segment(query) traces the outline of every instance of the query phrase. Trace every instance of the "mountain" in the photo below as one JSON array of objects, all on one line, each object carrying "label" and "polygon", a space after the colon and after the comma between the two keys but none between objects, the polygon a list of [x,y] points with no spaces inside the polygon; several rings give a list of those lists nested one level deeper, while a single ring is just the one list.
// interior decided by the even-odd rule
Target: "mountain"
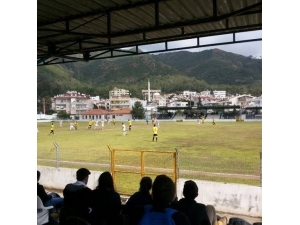
[{"label": "mountain", "polygon": [[200,52],[191,52],[185,51],[155,55],[154,59],[167,65],[189,76],[205,81],[210,84],[218,84],[239,85],[252,84],[258,81],[262,81],[262,59],[254,59],[251,57],[246,57],[236,54],[227,52],[217,49],[213,49],[211,50],[207,50]]},{"label": "mountain", "polygon": [[262,90],[262,60],[227,52],[217,49],[213,49],[200,52],[190,52],[186,51],[167,53],[163,53],[155,55],[146,54],[116,58],[95,60],[88,62],[81,62],[44,66],[39,66],[37,70],[38,90],[38,99],[46,95],[51,96],[73,90],[92,95],[99,95],[102,97],[108,97],[108,91],[114,87],[129,89],[133,97],[141,97],[141,89],[147,89],[148,78],[151,83],[151,89],[161,89],[162,93],[179,92],[186,90],[194,91],[213,90],[225,90],[229,93],[250,93],[254,95],[260,95]]}]

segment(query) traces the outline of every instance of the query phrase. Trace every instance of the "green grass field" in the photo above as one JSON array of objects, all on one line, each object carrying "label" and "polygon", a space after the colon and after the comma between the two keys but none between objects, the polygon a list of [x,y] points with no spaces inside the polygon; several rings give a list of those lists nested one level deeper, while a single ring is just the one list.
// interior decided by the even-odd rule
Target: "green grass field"
[{"label": "green grass field", "polygon": [[[39,132],[37,134],[37,149],[38,165],[51,166],[56,166],[56,149],[53,143],[56,142],[59,147],[59,166],[75,168],[86,167],[92,170],[110,170],[110,160],[108,144],[114,149],[135,150],[127,152],[123,151],[117,152],[116,165],[140,166],[140,150],[175,151],[176,147],[179,151],[179,177],[185,178],[205,180],[221,182],[246,184],[260,186],[260,179],[261,167],[260,152],[262,149],[262,122],[220,122],[216,121],[216,127],[207,121],[199,126],[195,121],[187,122],[167,122],[161,121],[158,133],[158,142],[152,142],[152,128],[151,121],[148,126],[145,122],[133,122],[132,131],[128,131],[128,124],[126,121],[127,135],[123,137],[121,129],[121,122],[117,122],[115,126],[105,124],[104,130],[87,130],[88,122],[79,122],[79,129],[76,131],[70,131],[68,122],[63,122],[63,127],[59,127],[59,123],[55,121],[55,135],[49,135],[51,122],[37,122]],[[171,168],[172,156],[169,154],[150,153],[145,155],[145,161],[146,167],[165,168]],[[119,174],[118,180],[124,183],[123,179],[129,183],[123,187],[119,187],[126,193],[128,189],[132,189],[130,180],[136,180],[133,182],[138,184],[140,176],[132,175],[136,178],[130,178],[128,174]]]}]

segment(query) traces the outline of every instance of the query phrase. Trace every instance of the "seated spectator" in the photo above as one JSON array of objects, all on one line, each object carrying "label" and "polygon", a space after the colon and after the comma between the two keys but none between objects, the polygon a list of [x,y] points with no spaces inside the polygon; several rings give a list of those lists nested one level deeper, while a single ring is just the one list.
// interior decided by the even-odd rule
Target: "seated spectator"
[{"label": "seated spectator", "polygon": [[122,214],[128,215],[130,218],[133,212],[136,207],[141,206],[152,204],[152,197],[150,193],[150,191],[152,187],[152,179],[149,177],[144,177],[140,180],[140,184],[139,191],[134,193],[127,201],[122,212]]},{"label": "seated spectator", "polygon": [[44,188],[43,185],[39,184],[40,176],[41,175],[40,171],[37,170],[37,194],[40,198],[42,201],[44,206],[53,206],[54,208],[49,210],[50,213],[54,212],[54,211],[62,206],[64,202],[64,198],[62,198],[56,193],[55,192],[47,193]]},{"label": "seated spectator", "polygon": [[98,179],[98,184],[96,188],[92,192],[91,199],[91,203],[93,210],[92,214],[93,218],[93,224],[100,224],[111,225],[115,224],[118,225],[119,223],[121,208],[122,204],[120,195],[115,191],[112,175],[107,171],[101,174]]},{"label": "seated spectator", "polygon": [[131,225],[155,224],[169,224],[168,221],[173,221],[173,224],[178,225],[190,225],[188,218],[182,213],[176,210],[172,209],[170,203],[174,200],[175,196],[175,185],[172,179],[165,175],[158,175],[153,182],[152,191],[153,204],[144,206],[145,207],[140,207],[136,208],[132,216]]},{"label": "seated spectator", "polygon": [[92,210],[90,202],[92,190],[88,187],[86,186],[88,182],[89,176],[91,174],[89,170],[85,168],[79,168],[76,173],[76,177],[77,181],[74,183],[70,183],[66,185],[63,191],[64,199],[64,207],[63,212],[60,213],[60,224],[64,224],[68,216],[74,216],[82,218],[88,221],[92,220],[91,219],[91,212]]},{"label": "seated spectator", "polygon": [[198,188],[197,184],[193,181],[189,180],[184,183],[183,192],[183,196],[185,197],[176,202],[172,202],[172,207],[177,210],[183,213],[187,216],[189,220],[191,225],[211,225],[206,211],[206,207],[204,204],[198,203],[194,200],[198,195]]},{"label": "seated spectator", "polygon": [[218,217],[216,213],[216,211],[213,205],[207,205],[206,208],[207,214],[209,218],[211,224],[214,225],[227,225],[227,217],[223,216],[225,217]]}]

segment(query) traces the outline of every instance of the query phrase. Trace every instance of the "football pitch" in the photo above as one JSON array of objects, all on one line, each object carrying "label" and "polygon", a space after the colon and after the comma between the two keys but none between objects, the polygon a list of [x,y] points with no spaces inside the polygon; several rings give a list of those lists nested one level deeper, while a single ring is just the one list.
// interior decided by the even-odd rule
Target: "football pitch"
[{"label": "football pitch", "polygon": [[[216,122],[215,127],[211,122],[207,121],[199,125],[194,121],[175,122],[171,121],[160,121],[160,125],[158,129],[158,142],[152,141],[152,125],[150,120],[148,126],[145,121],[133,121],[131,131],[128,130],[128,122],[124,122],[126,125],[127,135],[123,137],[121,124],[123,123],[117,120],[116,125],[106,123],[103,130],[93,128],[90,130],[87,129],[88,121],[79,122],[78,130],[69,130],[69,121],[64,121],[61,128],[59,122],[55,121],[54,135],[49,135],[51,122],[38,122],[37,145],[37,164],[45,166],[57,166],[56,157],[59,157],[59,166],[73,168],[85,167],[91,170],[110,170],[110,158],[108,144],[114,149],[127,150],[133,151],[121,151],[116,153],[116,165],[120,165],[140,167],[140,150],[153,150],[158,152],[169,151],[174,151],[177,147],[179,154],[179,177],[182,178],[215,181],[217,182],[236,183],[260,186],[262,138],[262,122]],[[162,168],[169,167],[172,162],[172,156],[163,156],[163,154],[153,153],[149,158],[145,157],[146,166],[158,168]],[[123,179],[127,179],[128,174],[124,174]],[[60,147],[56,149],[54,144],[55,142]]]}]

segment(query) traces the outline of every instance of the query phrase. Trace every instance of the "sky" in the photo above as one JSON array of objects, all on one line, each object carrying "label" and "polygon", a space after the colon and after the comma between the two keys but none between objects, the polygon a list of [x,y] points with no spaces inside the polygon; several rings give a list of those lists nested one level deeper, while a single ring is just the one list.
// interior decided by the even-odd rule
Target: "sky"
[{"label": "sky", "polygon": [[[242,55],[247,57],[251,55],[257,58],[262,58],[262,41],[253,41],[251,42],[241,43],[226,45],[221,45],[210,47],[201,47],[189,49],[185,49],[184,51],[198,52],[204,50],[216,48],[229,52]],[[214,36],[210,37],[200,38],[200,45],[203,45],[217,43],[228,42],[233,40],[233,34],[222,35]],[[235,40],[237,41],[253,39],[262,38],[262,31],[256,31],[236,33]],[[168,49],[184,47],[189,46],[197,46],[197,39],[195,38],[193,39],[184,40],[180,41],[168,42]],[[164,49],[164,43],[158,43],[160,44],[147,45],[143,46],[138,47],[145,52],[159,50]]]},{"label": "sky", "polygon": [[[257,42],[216,47],[231,52],[244,55],[262,56],[262,48],[264,52],[263,69],[263,96],[264,100],[262,157],[263,161],[262,169],[263,179],[262,185],[263,199],[263,224],[276,224],[282,220],[286,224],[294,224],[296,220],[293,215],[298,215],[299,208],[297,204],[300,200],[298,179],[300,170],[299,155],[300,144],[299,139],[299,131],[300,121],[296,113],[300,112],[300,105],[298,101],[300,83],[299,78],[300,71],[299,62],[299,56],[300,48],[298,30],[298,6],[272,1],[263,1],[263,27],[264,33],[263,42]],[[1,213],[12,219],[14,224],[23,223],[33,224],[36,220],[36,214],[33,210],[36,206],[35,194],[37,148],[36,123],[36,99],[37,93],[36,88],[37,64],[36,51],[36,10],[37,1],[6,1],[1,5],[5,9],[0,15],[0,22],[2,33],[0,37],[1,49],[1,69],[0,84],[1,108],[0,112],[1,122],[1,153],[2,161],[0,165],[5,185],[1,186],[3,208]],[[16,218],[14,209],[16,202],[12,196],[16,193],[26,194],[26,206],[19,210]],[[23,41],[19,42],[19,35],[23,35]],[[296,114],[289,114],[292,110]],[[31,9],[33,13],[28,13]]]}]

